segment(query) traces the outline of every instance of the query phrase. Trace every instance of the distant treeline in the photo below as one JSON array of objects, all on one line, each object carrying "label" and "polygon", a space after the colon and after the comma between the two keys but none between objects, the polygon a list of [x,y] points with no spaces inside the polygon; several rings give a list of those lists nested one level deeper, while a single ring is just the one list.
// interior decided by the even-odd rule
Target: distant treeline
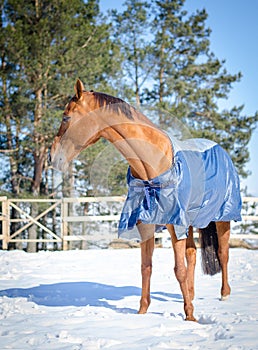
[{"label": "distant treeline", "polygon": [[[89,89],[102,91],[122,98],[133,103],[141,109],[144,104],[154,109],[158,123],[163,129],[173,128],[175,119],[179,125],[184,125],[192,137],[205,137],[219,142],[230,154],[242,177],[248,176],[245,166],[249,159],[248,144],[258,119],[258,114],[250,116],[243,115],[243,106],[233,106],[228,110],[219,111],[218,102],[227,98],[234,84],[241,80],[241,72],[232,73],[227,72],[224,61],[220,61],[210,49],[210,29],[206,26],[207,13],[204,8],[192,13],[187,13],[184,0],[166,1],[146,1],[126,0],[122,12],[115,10],[101,14],[98,0],[67,0],[35,1],[6,0],[1,2],[0,71],[0,160],[1,164],[0,179],[0,191],[10,197],[51,196],[59,195],[72,196],[75,190],[79,195],[91,195],[90,174],[95,158],[108,147],[105,141],[101,141],[81,155],[80,159],[72,164],[67,174],[57,177],[47,163],[47,153],[62,116],[62,111],[72,94],[75,81],[79,77]],[[115,153],[108,179],[109,189],[100,189],[108,194],[124,194],[126,165]]]}]

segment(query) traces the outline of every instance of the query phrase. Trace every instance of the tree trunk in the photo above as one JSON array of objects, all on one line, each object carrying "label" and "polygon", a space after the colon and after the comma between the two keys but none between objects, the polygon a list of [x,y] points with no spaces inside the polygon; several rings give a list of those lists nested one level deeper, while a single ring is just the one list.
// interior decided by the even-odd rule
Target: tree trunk
[{"label": "tree trunk", "polygon": [[[64,182],[63,180],[64,186],[63,191],[64,197],[75,197],[74,184],[73,163],[74,162],[71,162],[68,167],[67,171],[64,175]],[[68,210],[69,216],[73,216],[76,214],[75,211],[75,203],[69,203],[68,206]],[[70,233],[74,235],[76,234],[76,229],[75,231],[76,223],[70,223],[68,227],[68,234]],[[69,241],[68,244],[68,249],[74,249],[78,248],[78,244],[77,242]]]},{"label": "tree trunk", "polygon": [[[14,135],[11,126],[11,117],[12,113],[11,111],[10,102],[8,98],[6,81],[4,78],[2,81],[2,85],[4,101],[4,108],[3,108],[5,119],[6,132],[7,144],[7,148],[6,150],[9,155],[10,174],[11,192],[15,198],[20,192],[18,172],[18,159],[17,154],[19,147],[19,142],[18,138]],[[21,241],[16,243],[9,243],[9,249],[22,249],[22,245]],[[20,223],[12,222],[10,230],[11,234],[17,231],[20,227]],[[19,218],[19,214],[13,207],[11,210],[11,218],[15,219]],[[1,70],[4,70],[6,65],[4,56],[2,58],[2,65]],[[19,131],[19,123],[16,123],[16,136]],[[21,235],[18,235],[17,238],[21,238]]]},{"label": "tree trunk", "polygon": [[[28,238],[34,240],[38,239],[37,238],[37,225],[33,224],[35,225],[30,226],[28,230]],[[27,252],[30,253],[36,253],[37,251],[37,243],[35,242],[28,242],[27,247]],[[33,218],[37,216],[38,212],[38,203],[36,203],[32,202],[31,205],[30,216],[34,217]]]},{"label": "tree trunk", "polygon": [[[14,142],[14,138],[11,127],[11,110],[9,101],[7,93],[7,85],[5,80],[2,80],[2,84],[4,100],[4,112],[6,129],[7,145],[7,150],[6,150],[9,154],[9,161],[11,173],[11,177],[10,181],[11,181],[12,192],[15,196],[19,194],[19,183],[17,174],[18,172],[18,164],[16,154],[18,150],[19,145]],[[3,71],[5,67],[5,63],[2,59],[2,69]]]},{"label": "tree trunk", "polygon": [[[40,193],[40,187],[42,176],[43,169],[46,155],[46,148],[44,136],[39,133],[38,129],[40,125],[42,116],[42,89],[38,89],[35,93],[36,97],[36,105],[34,121],[34,143],[35,147],[34,156],[34,174],[31,189],[31,191],[34,197],[38,197]],[[32,225],[28,230],[28,238],[33,240],[37,238],[37,229],[36,225]],[[29,242],[27,248],[27,252],[37,252],[37,246],[36,242]],[[38,203],[32,203],[31,208],[31,216],[33,217],[37,216],[38,212]]]},{"label": "tree trunk", "polygon": [[160,64],[158,76],[159,84],[159,102],[161,103],[163,102],[164,92],[164,61],[164,52],[165,48],[163,42],[161,46],[160,59]]},{"label": "tree trunk", "polygon": [[135,90],[136,102],[137,106],[140,106],[140,95],[139,78],[139,71],[137,53],[137,48],[136,41],[135,39],[133,44],[134,50],[134,59],[135,77]]}]

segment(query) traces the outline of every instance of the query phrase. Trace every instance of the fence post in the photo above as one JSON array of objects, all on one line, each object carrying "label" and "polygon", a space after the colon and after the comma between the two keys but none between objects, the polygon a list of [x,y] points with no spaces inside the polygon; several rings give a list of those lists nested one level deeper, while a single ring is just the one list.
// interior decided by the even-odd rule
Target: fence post
[{"label": "fence post", "polygon": [[2,235],[3,233],[2,248],[3,250],[7,250],[8,249],[8,245],[10,234],[10,216],[9,203],[7,197],[3,197],[1,198],[2,202],[2,214],[3,218],[2,225]]},{"label": "fence post", "polygon": [[68,242],[66,239],[66,238],[68,234],[68,222],[66,221],[68,214],[68,202],[67,202],[63,199],[62,198],[61,207],[61,216],[62,220],[61,225],[61,233],[63,244],[63,250],[68,250]]}]

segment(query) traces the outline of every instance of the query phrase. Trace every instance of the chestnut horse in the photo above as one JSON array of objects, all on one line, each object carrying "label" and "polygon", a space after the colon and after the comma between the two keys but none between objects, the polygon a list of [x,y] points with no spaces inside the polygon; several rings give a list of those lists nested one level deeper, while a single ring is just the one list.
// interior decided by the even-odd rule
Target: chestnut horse
[{"label": "chestnut horse", "polygon": [[[230,294],[227,269],[229,252],[230,220],[240,220],[241,200],[239,194],[239,184],[237,175],[225,152],[220,154],[229,163],[228,168],[223,165],[212,166],[211,162],[205,165],[205,173],[211,166],[213,173],[208,177],[218,179],[215,185],[206,185],[202,184],[200,189],[187,180],[184,184],[183,202],[194,202],[194,196],[199,197],[199,192],[206,191],[208,195],[199,208],[202,218],[198,221],[199,216],[192,216],[189,204],[178,207],[178,203],[173,199],[173,209],[167,207],[170,216],[160,216],[159,206],[162,199],[163,185],[159,185],[156,180],[162,178],[163,174],[169,178],[172,171],[180,171],[177,159],[183,152],[176,154],[175,147],[166,132],[162,131],[145,116],[121,99],[93,91],[85,91],[82,83],[79,79],[75,86],[75,95],[65,108],[61,125],[51,147],[50,158],[54,168],[65,172],[69,162],[73,159],[83,150],[96,142],[102,137],[111,142],[126,159],[129,164],[129,188],[132,180],[131,192],[134,196],[138,191],[141,195],[140,205],[130,201],[133,197],[129,194],[124,214],[125,226],[130,229],[128,222],[133,218],[133,225],[136,224],[141,240],[141,257],[142,291],[138,314],[146,313],[150,303],[150,282],[152,271],[152,258],[154,246],[154,240],[155,224],[165,224],[171,236],[175,262],[174,271],[182,292],[183,297],[186,320],[196,321],[192,301],[194,297],[194,273],[196,261],[196,248],[193,237],[193,226],[199,229],[203,243],[204,265],[207,273],[213,274],[222,271],[221,299],[225,300]],[[215,212],[213,208],[209,208],[209,197],[213,192],[217,195],[222,195],[223,199],[218,205],[218,198],[214,202],[218,207]],[[196,162],[196,169],[190,169],[189,177],[199,177],[200,171],[199,166]],[[175,181],[170,179],[165,191],[176,191]],[[209,147],[213,159],[216,154],[214,150],[218,145],[210,142]],[[183,234],[176,232],[180,225],[187,225],[187,232]],[[196,152],[190,152],[189,161],[195,165],[195,158]],[[148,219],[150,207],[154,208],[156,217]],[[226,184],[226,189],[215,188],[221,182]],[[229,172],[233,172],[233,180],[228,184]],[[219,169],[227,169],[222,177]],[[170,197],[171,192],[165,192],[165,197]],[[134,208],[128,213],[128,208],[131,204]],[[173,213],[174,207],[179,209]],[[180,180],[183,175],[177,175]],[[234,200],[230,199],[235,194]],[[201,143],[201,139],[195,141]],[[237,203],[233,209],[235,200]],[[208,214],[202,210],[208,210]]]}]

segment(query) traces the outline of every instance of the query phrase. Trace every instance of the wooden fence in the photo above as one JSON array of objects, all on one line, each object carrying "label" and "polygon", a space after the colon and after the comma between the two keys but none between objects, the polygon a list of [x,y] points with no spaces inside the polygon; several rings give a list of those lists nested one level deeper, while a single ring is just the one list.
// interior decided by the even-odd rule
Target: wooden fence
[{"label": "wooden fence", "polygon": [[[73,229],[69,228],[69,223],[111,222],[117,222],[119,219],[119,211],[125,199],[124,197],[115,196],[113,197],[96,197],[74,198],[52,199],[8,199],[5,197],[0,197],[0,202],[2,205],[2,212],[0,215],[0,225],[2,221],[2,231],[0,234],[0,243],[2,240],[2,249],[8,249],[8,245],[15,243],[28,243],[33,242],[39,244],[45,243],[60,244],[63,250],[68,250],[68,242],[75,241],[83,241],[87,240],[87,236],[83,234],[72,234]],[[29,236],[29,230],[32,225],[37,225],[38,237],[31,239]],[[95,208],[93,204],[104,205],[104,212]],[[33,217],[31,214],[33,205],[37,207],[37,215]],[[112,208],[112,204],[120,204],[120,208]],[[81,206],[80,211],[75,207]]]},{"label": "wooden fence", "polygon": [[[85,241],[89,238],[84,229],[92,223],[101,222],[117,223],[125,197],[115,196],[113,197],[96,197],[74,198],[52,199],[9,199],[6,197],[0,197],[1,212],[0,213],[0,224],[1,228],[0,235],[0,242],[2,249],[8,249],[9,245],[19,243],[23,245],[28,243],[43,244],[54,244],[61,249],[66,250],[70,248],[68,243],[81,241]],[[243,210],[242,212],[243,224],[258,222],[258,198],[254,197],[243,197]],[[37,230],[37,238],[30,238],[29,230],[33,225]],[[84,224],[83,228],[72,229],[69,225],[76,224]],[[257,234],[245,236],[247,238],[258,238]],[[36,205],[37,216],[31,214],[35,211]],[[34,206],[34,211],[31,208]],[[100,207],[102,204],[102,211]]]}]

